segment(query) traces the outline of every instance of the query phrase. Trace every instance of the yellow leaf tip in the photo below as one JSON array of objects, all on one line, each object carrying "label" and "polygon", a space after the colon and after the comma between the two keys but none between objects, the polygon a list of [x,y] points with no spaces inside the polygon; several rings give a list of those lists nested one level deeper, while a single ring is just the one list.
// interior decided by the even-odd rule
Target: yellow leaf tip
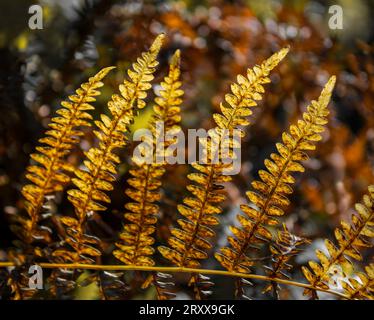
[{"label": "yellow leaf tip", "polygon": [[110,67],[106,67],[100,70],[94,77],[98,80],[100,80],[104,78],[111,70],[117,68],[114,66],[108,66]]},{"label": "yellow leaf tip", "polygon": [[279,60],[283,60],[286,55],[287,55],[290,50],[290,46],[289,45],[285,47],[284,47],[278,52],[279,56]]},{"label": "yellow leaf tip", "polygon": [[331,94],[331,93],[333,90],[335,86],[336,80],[336,76],[334,75],[330,77],[327,83],[326,83],[324,88],[323,91],[325,93]]},{"label": "yellow leaf tip", "polygon": [[172,65],[179,65],[180,63],[180,51],[181,50],[177,49],[171,58],[170,63]]},{"label": "yellow leaf tip", "polygon": [[150,48],[150,51],[159,51],[163,43],[166,36],[164,33],[162,33],[158,35],[153,42]]},{"label": "yellow leaf tip", "polygon": [[336,82],[336,76],[334,75],[332,75],[329,80],[328,82],[332,84],[334,86]]}]

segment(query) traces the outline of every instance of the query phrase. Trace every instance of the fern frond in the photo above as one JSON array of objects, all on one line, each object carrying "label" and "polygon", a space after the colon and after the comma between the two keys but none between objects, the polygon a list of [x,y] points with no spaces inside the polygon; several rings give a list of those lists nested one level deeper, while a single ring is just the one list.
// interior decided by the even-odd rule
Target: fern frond
[{"label": "fern frond", "polygon": [[181,97],[184,91],[180,89],[182,84],[180,80],[180,51],[178,50],[173,56],[170,63],[170,69],[168,74],[161,83],[162,90],[160,90],[159,95],[155,100],[154,112],[155,114],[150,125],[151,131],[153,135],[153,145],[148,146],[153,150],[153,160],[151,164],[144,163],[140,163],[138,159],[133,158],[134,166],[130,171],[132,177],[128,179],[128,183],[131,187],[126,190],[126,193],[134,202],[127,203],[125,207],[128,211],[125,215],[126,220],[131,222],[124,225],[124,229],[120,236],[121,241],[115,244],[119,249],[113,252],[114,256],[125,264],[130,265],[144,265],[153,266],[155,262],[152,257],[154,250],[151,246],[155,241],[152,235],[155,230],[159,208],[156,203],[160,198],[160,188],[162,184],[162,177],[165,171],[166,162],[156,162],[157,151],[164,151],[173,141],[166,141],[160,146],[157,145],[157,124],[162,124],[166,134],[172,130],[175,132],[181,130],[178,124],[181,119],[180,113]]},{"label": "fern frond", "polygon": [[[357,203],[355,207],[357,212],[351,216],[351,223],[341,221],[341,228],[335,228],[335,237],[337,241],[337,247],[332,241],[325,239],[325,245],[329,254],[327,255],[320,250],[316,250],[316,257],[320,260],[320,264],[313,261],[309,261],[309,268],[303,265],[302,271],[309,283],[315,287],[329,288],[330,271],[336,266],[340,267],[343,272],[352,266],[350,259],[359,260],[363,260],[359,249],[367,248],[372,246],[370,239],[374,237],[374,185],[368,187],[368,194],[364,195],[363,199],[363,203]],[[305,290],[304,294],[312,294],[315,299],[315,293],[311,290]]]},{"label": "fern frond", "polygon": [[303,119],[298,121],[297,125],[291,125],[289,133],[283,133],[282,138],[283,143],[277,143],[278,153],[272,153],[269,159],[264,160],[267,170],[259,170],[260,181],[252,182],[253,191],[246,192],[250,204],[242,205],[241,209],[246,216],[238,214],[238,219],[242,228],[231,226],[230,229],[234,235],[228,237],[228,241],[231,246],[222,248],[214,255],[224,268],[230,271],[246,273],[250,272],[249,268],[254,262],[246,255],[249,249],[257,249],[259,245],[272,239],[272,235],[266,227],[279,224],[277,218],[284,215],[284,209],[289,203],[287,196],[293,192],[291,185],[296,182],[291,174],[295,172],[304,172],[304,167],[299,163],[307,158],[306,151],[315,149],[315,142],[321,140],[321,134],[324,130],[324,126],[327,122],[327,116],[329,112],[327,108],[335,82],[334,75],[324,87],[318,101],[312,101],[303,115]]},{"label": "fern frond", "polygon": [[149,51],[143,54],[132,66],[133,70],[127,70],[129,80],[125,80],[120,86],[121,96],[114,94],[108,104],[111,117],[101,114],[101,121],[94,121],[99,130],[94,132],[99,141],[99,145],[88,150],[84,164],[87,170],[76,170],[76,178],[71,179],[78,189],[68,190],[68,198],[74,206],[76,218],[64,216],[61,221],[67,228],[67,236],[66,241],[75,251],[70,251],[63,249],[58,249],[53,253],[54,257],[60,257],[65,260],[74,262],[83,261],[90,264],[92,260],[88,256],[95,257],[101,255],[100,251],[91,245],[99,245],[100,239],[84,234],[85,223],[89,213],[107,209],[101,202],[110,203],[110,199],[106,193],[114,188],[112,184],[117,173],[116,166],[121,160],[113,151],[126,145],[126,135],[128,124],[132,121],[134,114],[134,107],[143,108],[145,104],[144,100],[147,95],[146,91],[152,87],[150,83],[153,79],[153,74],[158,63],[156,59],[165,35],[161,35],[156,38]]},{"label": "fern frond", "polygon": [[[158,248],[163,256],[177,266],[194,268],[200,265],[199,261],[208,258],[207,251],[212,247],[208,240],[216,233],[209,227],[217,225],[220,221],[213,215],[218,214],[223,210],[218,206],[225,200],[222,183],[230,180],[229,176],[222,174],[225,167],[220,158],[218,163],[212,163],[211,152],[207,164],[192,164],[199,173],[192,173],[187,177],[194,183],[187,186],[192,196],[183,199],[183,204],[178,205],[178,211],[185,219],[178,219],[179,228],[171,229],[172,236],[168,241],[169,247],[162,246]],[[215,114],[214,119],[217,125],[214,132],[220,137],[225,129],[231,132],[239,126],[245,126],[250,124],[246,117],[252,114],[251,108],[257,105],[256,101],[261,100],[264,89],[263,85],[270,82],[269,74],[285,56],[289,49],[284,48],[272,56],[260,65],[248,70],[246,78],[240,74],[237,78],[237,83],[231,84],[231,93],[225,95],[225,102],[221,104],[221,114]]]},{"label": "fern frond", "polygon": [[37,153],[32,154],[31,158],[38,164],[29,166],[27,169],[28,173],[25,177],[33,183],[23,186],[22,193],[26,200],[25,205],[29,218],[25,219],[20,216],[18,220],[22,226],[13,226],[14,231],[27,242],[29,243],[35,240],[48,240],[50,236],[47,229],[39,227],[38,223],[44,216],[40,214],[47,197],[52,196],[58,191],[61,191],[66,184],[70,181],[70,176],[66,173],[73,171],[73,168],[65,161],[66,157],[75,145],[79,143],[79,137],[84,133],[76,128],[92,125],[88,122],[93,118],[87,111],[94,109],[92,104],[100,93],[99,88],[103,86],[102,80],[113,67],[107,67],[100,71],[77,89],[75,94],[68,97],[69,100],[61,102],[62,107],[56,112],[58,116],[53,118],[45,137],[38,141],[44,145],[36,147]]},{"label": "fern frond", "polygon": [[[300,246],[308,242],[305,238],[302,238],[295,235],[291,234],[285,225],[283,225],[283,230],[278,232],[277,238],[274,244],[270,246],[270,248],[272,259],[272,263],[271,267],[265,267],[267,275],[271,278],[284,278],[289,279],[289,276],[285,273],[292,269],[292,265],[289,263],[290,259],[296,255],[300,252]],[[265,293],[271,291],[273,292],[274,298],[278,299],[279,284],[275,282],[270,282],[262,292]]]},{"label": "fern frond", "polygon": [[342,284],[345,294],[351,299],[363,299],[374,300],[374,264],[371,264],[365,267],[365,272],[361,272],[355,275],[358,278],[350,278],[348,282],[343,282]]}]

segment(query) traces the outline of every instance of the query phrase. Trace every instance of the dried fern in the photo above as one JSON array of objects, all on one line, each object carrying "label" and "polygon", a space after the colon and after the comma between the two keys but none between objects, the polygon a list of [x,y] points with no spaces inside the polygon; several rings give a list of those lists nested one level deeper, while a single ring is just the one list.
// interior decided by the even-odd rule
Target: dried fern
[{"label": "dried fern", "polygon": [[[285,225],[283,225],[283,231],[278,231],[278,235],[275,243],[270,246],[270,248],[272,259],[272,263],[271,267],[266,267],[266,271],[267,275],[271,278],[283,278],[290,279],[286,272],[292,269],[293,267],[289,262],[291,258],[297,255],[300,251],[300,247],[308,241],[305,239],[294,235],[289,232]],[[263,291],[263,294],[267,292],[272,291],[274,298],[278,299],[279,284],[275,282],[270,282]]]},{"label": "dried fern", "polygon": [[154,138],[152,144],[148,147],[153,149],[152,159],[152,163],[149,164],[142,162],[138,159],[133,158],[134,168],[130,170],[132,177],[128,179],[128,183],[131,187],[126,190],[126,194],[134,201],[125,205],[128,211],[125,215],[126,220],[132,222],[124,225],[124,230],[120,235],[121,241],[115,244],[119,249],[112,253],[125,264],[142,265],[153,266],[155,263],[152,257],[154,250],[152,246],[155,240],[152,236],[155,230],[159,208],[156,203],[160,198],[160,189],[162,182],[162,177],[165,171],[166,162],[162,163],[156,162],[157,150],[163,150],[171,144],[171,141],[165,141],[163,146],[157,146],[157,123],[162,123],[164,126],[164,131],[167,132],[180,130],[178,124],[181,120],[180,111],[181,98],[183,91],[179,88],[181,87],[179,66],[180,62],[180,53],[179,49],[174,55],[171,60],[169,73],[161,84],[162,89],[155,101],[154,111],[155,115],[150,125],[152,133]]},{"label": "dried fern", "polygon": [[[363,272],[351,273],[347,280],[346,273],[354,268],[351,260],[362,260],[359,250],[372,246],[373,228],[374,186],[369,186],[369,194],[363,197],[363,203],[356,205],[357,213],[352,215],[351,224],[344,222],[335,231],[336,245],[326,239],[327,254],[316,250],[320,263],[312,261],[302,270],[309,283],[296,282],[287,276],[292,267],[291,260],[307,240],[291,234],[284,225],[275,240],[273,232],[289,203],[289,199],[295,179],[292,173],[305,171],[302,162],[308,158],[306,151],[315,149],[315,143],[320,140],[329,113],[327,108],[335,83],[335,77],[330,78],[317,101],[312,101],[301,119],[282,135],[282,142],[275,145],[278,151],[265,160],[266,170],[259,170],[260,180],[252,182],[253,191],[246,192],[250,203],[240,206],[244,214],[237,217],[242,227],[231,226],[232,235],[228,237],[229,244],[214,255],[226,270],[199,269],[201,262],[206,259],[212,246],[209,239],[216,235],[212,227],[220,223],[216,215],[223,211],[220,206],[225,199],[223,183],[231,180],[226,171],[231,165],[226,163],[222,146],[229,147],[229,157],[236,157],[233,149],[241,145],[233,139],[237,129],[244,137],[244,128],[250,124],[248,118],[264,92],[264,84],[270,82],[269,74],[287,54],[288,48],[282,49],[260,65],[248,70],[246,77],[239,75],[220,107],[221,113],[213,115],[216,125],[205,142],[207,162],[192,164],[196,172],[187,176],[191,182],[187,187],[190,194],[177,209],[182,216],[168,241],[169,247],[159,246],[160,253],[175,266],[155,266],[154,248],[156,223],[161,212],[160,193],[166,162],[159,162],[160,157],[169,156],[165,152],[178,138],[159,143],[159,123],[164,124],[164,131],[176,135],[180,130],[180,108],[183,92],[180,79],[180,52],[176,51],[171,60],[169,72],[161,84],[161,89],[155,100],[154,115],[149,127],[152,134],[152,141],[143,141],[140,158],[135,154],[126,193],[131,199],[126,205],[125,224],[118,241],[114,244],[96,237],[88,221],[93,212],[105,211],[117,172],[117,164],[121,161],[115,151],[126,146],[128,127],[138,110],[143,108],[158,63],[156,59],[164,37],[160,35],[154,42],[149,51],[142,54],[127,72],[129,78],[120,87],[120,95],[114,94],[108,103],[109,113],[101,115],[94,132],[98,140],[97,146],[85,152],[84,169],[74,170],[66,158],[82,134],[78,127],[89,126],[92,118],[87,111],[93,108],[91,104],[100,93],[97,89],[103,85],[101,81],[112,67],[101,70],[63,103],[57,117],[52,119],[51,128],[32,157],[38,164],[29,167],[27,176],[31,183],[23,188],[28,218],[17,216],[19,223],[13,229],[27,245],[5,251],[8,261],[0,261],[0,299],[57,298],[72,298],[71,290],[96,283],[99,297],[103,299],[122,299],[132,297],[140,289],[153,285],[159,299],[169,299],[175,295],[169,291],[174,284],[169,273],[186,273],[190,275],[189,285],[193,287],[194,297],[201,300],[212,293],[210,274],[237,278],[237,296],[245,297],[244,284],[253,279],[266,282],[265,292],[271,292],[277,300],[280,284],[305,288],[304,293],[316,298],[319,291],[350,299],[374,299],[374,264],[367,265]],[[68,197],[74,208],[74,216],[63,215],[56,223],[63,238],[62,242],[52,242],[52,233],[39,223],[47,215],[41,210],[47,208],[46,199],[61,191],[70,180],[68,172],[75,171],[74,189],[68,191]],[[29,288],[28,265],[34,263],[47,270],[52,269],[48,279],[48,293]],[[270,244],[271,262],[263,274],[250,274],[251,268],[257,260],[266,261],[269,257],[253,257],[251,252],[262,248],[263,244]],[[103,249],[115,244],[114,256],[124,264],[101,265]],[[338,293],[330,287],[335,270],[341,270],[341,289]],[[152,149],[151,163],[143,161],[148,148]],[[33,244],[35,240],[49,243],[43,250]],[[134,277],[129,280],[127,271],[134,272]],[[144,282],[143,272],[150,272]]]},{"label": "dried fern", "polygon": [[350,278],[348,282],[343,282],[342,285],[345,292],[349,299],[363,299],[374,300],[374,264],[371,264],[365,267],[365,272],[361,272],[357,274],[355,278]]},{"label": "dried fern", "polygon": [[113,67],[109,67],[103,69],[92,77],[77,90],[75,95],[69,96],[69,100],[61,102],[62,108],[56,111],[59,116],[52,118],[52,122],[48,125],[51,129],[46,132],[46,136],[38,141],[44,145],[36,148],[37,153],[32,154],[31,158],[38,164],[27,167],[28,174],[25,176],[33,183],[23,186],[22,193],[26,201],[25,205],[29,218],[18,217],[18,222],[21,224],[13,226],[13,229],[25,242],[30,243],[35,240],[43,240],[48,242],[50,238],[50,233],[49,229],[38,225],[39,221],[47,216],[40,213],[47,198],[53,196],[57,191],[61,191],[66,184],[70,181],[70,176],[66,173],[74,170],[70,164],[65,161],[66,157],[75,145],[79,143],[79,137],[84,133],[77,128],[92,125],[88,122],[93,118],[87,111],[95,108],[90,104],[96,100],[96,96],[100,95],[99,88],[103,86],[102,80]]},{"label": "dried fern", "polygon": [[[125,215],[125,219],[131,222],[124,225],[124,229],[120,236],[120,242],[115,243],[119,249],[113,252],[115,257],[127,265],[138,265],[153,266],[155,263],[152,257],[154,250],[151,245],[156,241],[152,235],[155,230],[155,226],[159,212],[159,207],[155,202],[160,201],[160,189],[166,165],[166,161],[158,161],[157,157],[164,156],[168,146],[177,141],[168,140],[161,143],[158,136],[165,133],[169,134],[176,133],[182,129],[178,124],[181,119],[180,113],[181,97],[184,93],[180,88],[182,84],[180,80],[180,52],[178,49],[171,59],[169,72],[161,84],[161,89],[155,100],[153,119],[149,125],[153,136],[152,142],[145,146],[153,150],[152,155],[152,163],[145,163],[139,159],[133,158],[134,167],[129,171],[132,177],[128,179],[128,183],[131,187],[126,190],[126,193],[134,202],[127,203],[125,207],[128,211]],[[151,283],[155,285],[158,298],[163,300],[173,296],[166,290],[166,286],[163,280],[168,276],[161,273],[157,273],[150,276],[143,285],[144,289]],[[163,132],[158,132],[158,125],[163,125]]]},{"label": "dried fern", "polygon": [[279,224],[277,218],[284,215],[283,208],[290,204],[287,196],[293,191],[290,185],[296,182],[291,173],[296,172],[303,172],[304,168],[299,162],[307,159],[306,151],[315,149],[314,143],[322,138],[320,133],[324,131],[324,126],[327,122],[328,109],[327,108],[335,82],[335,77],[331,77],[317,101],[312,101],[303,115],[303,120],[299,120],[297,124],[290,127],[290,133],[283,133],[282,137],[283,143],[277,143],[278,153],[272,153],[269,159],[264,160],[267,171],[260,169],[259,174],[262,181],[256,181],[252,182],[253,191],[246,192],[250,204],[242,205],[241,209],[246,215],[237,215],[242,228],[230,226],[233,236],[228,236],[228,241],[231,247],[223,247],[215,256],[224,268],[230,271],[246,273],[250,272],[249,268],[254,263],[247,254],[250,249],[258,249],[258,245],[272,240],[272,233],[265,227]]},{"label": "dried fern", "polygon": [[87,170],[76,170],[76,178],[71,180],[79,188],[68,191],[68,198],[74,206],[76,218],[66,216],[61,218],[61,222],[67,227],[67,236],[65,240],[74,250],[58,249],[53,252],[53,257],[61,257],[64,261],[93,263],[92,257],[100,256],[100,251],[91,245],[99,245],[100,240],[94,237],[85,234],[85,222],[90,213],[96,211],[102,211],[107,208],[98,201],[109,203],[111,199],[105,194],[113,188],[112,183],[115,179],[116,167],[120,160],[113,150],[123,147],[126,142],[125,132],[126,134],[128,124],[132,121],[134,114],[134,108],[142,109],[145,105],[146,91],[151,88],[150,82],[153,78],[153,74],[158,63],[156,58],[161,46],[164,35],[160,35],[156,39],[148,52],[144,53],[133,65],[133,70],[127,70],[129,79],[119,86],[121,96],[114,94],[108,103],[108,107],[111,114],[111,118],[106,115],[101,114],[101,121],[94,121],[100,131],[94,131],[99,141],[98,147],[93,147],[85,153],[86,157],[84,164]]},{"label": "dried fern", "polygon": [[[369,194],[364,195],[363,199],[363,203],[357,203],[355,207],[358,214],[352,214],[351,220],[351,224],[344,221],[341,222],[341,228],[335,228],[335,236],[338,245],[336,246],[329,240],[325,239],[325,244],[328,252],[328,256],[320,250],[316,250],[317,257],[320,261],[320,264],[314,261],[309,261],[309,268],[304,266],[302,268],[305,277],[313,287],[322,288],[329,288],[330,272],[333,267],[339,267],[343,271],[352,268],[352,263],[349,258],[356,260],[363,260],[359,250],[363,248],[371,247],[370,239],[374,237],[374,186],[369,186],[368,190]],[[318,298],[314,290],[305,290],[303,294],[311,294],[313,298]]]},{"label": "dried fern", "polygon": [[[170,247],[160,246],[159,251],[164,257],[176,265],[182,267],[197,267],[201,265],[199,261],[207,258],[207,250],[212,249],[208,239],[214,236],[214,231],[209,227],[217,225],[220,221],[213,215],[218,214],[223,210],[218,206],[225,200],[221,184],[230,180],[229,176],[222,173],[228,166],[222,163],[220,153],[218,163],[213,163],[212,158],[214,153],[211,149],[207,156],[207,164],[192,164],[198,172],[187,175],[190,180],[195,183],[187,186],[192,195],[183,199],[183,204],[178,205],[178,211],[185,219],[178,219],[179,228],[171,229],[172,237],[167,241]],[[216,149],[220,151],[220,144],[228,143],[222,140],[225,130],[231,133],[235,129],[241,130],[238,126],[246,126],[251,123],[246,118],[252,114],[251,108],[257,105],[256,101],[261,100],[264,89],[263,85],[270,82],[269,73],[275,68],[288,52],[289,48],[284,48],[272,56],[260,65],[248,70],[246,78],[240,74],[237,78],[237,83],[231,84],[231,93],[225,95],[225,102],[220,105],[222,114],[214,114],[214,119],[217,125],[214,132],[219,138],[219,144]],[[192,282],[197,293],[199,280],[193,277]],[[202,296],[199,292],[196,296]]]},{"label": "dried fern", "polygon": [[[222,164],[209,164],[204,165],[195,163],[193,167],[201,173],[191,173],[188,178],[197,184],[188,185],[187,189],[192,193],[193,197],[187,197],[183,200],[184,204],[178,206],[178,212],[188,220],[180,219],[178,223],[181,229],[176,228],[172,230],[173,237],[168,240],[170,248],[163,246],[159,247],[159,250],[163,256],[178,266],[197,267],[201,264],[198,260],[207,259],[207,254],[205,251],[211,248],[211,244],[206,240],[214,236],[214,232],[208,227],[218,225],[218,221],[214,214],[220,213],[221,209],[217,206],[225,199],[220,190],[223,188],[218,184],[230,180],[230,177],[222,175]],[[264,91],[263,84],[270,82],[269,75],[270,71],[282,60],[287,53],[289,49],[282,49],[260,65],[248,70],[247,77],[239,75],[236,82],[231,87],[232,93],[225,96],[226,104],[221,103],[221,110],[222,114],[215,114],[214,117],[218,127],[217,132],[221,129],[233,129],[240,125],[249,125],[249,121],[245,118],[252,114],[251,108],[257,105],[256,100],[260,100]]]}]

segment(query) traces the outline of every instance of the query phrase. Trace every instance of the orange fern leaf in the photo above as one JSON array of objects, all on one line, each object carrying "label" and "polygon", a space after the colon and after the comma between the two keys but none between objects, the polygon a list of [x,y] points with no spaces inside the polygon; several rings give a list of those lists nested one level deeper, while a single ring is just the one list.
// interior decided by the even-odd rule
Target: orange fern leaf
[{"label": "orange fern leaf", "polygon": [[70,176],[66,173],[74,169],[65,161],[66,157],[75,145],[79,142],[79,137],[84,133],[76,128],[92,125],[87,121],[93,118],[87,111],[95,108],[90,104],[96,100],[96,96],[100,95],[99,88],[103,86],[102,80],[113,67],[108,67],[103,69],[92,77],[77,90],[75,95],[69,96],[69,100],[61,103],[62,107],[57,111],[58,117],[52,118],[52,122],[49,125],[51,129],[46,132],[46,136],[38,141],[45,145],[35,148],[38,152],[31,155],[31,158],[39,165],[32,165],[27,168],[28,174],[25,176],[33,183],[23,186],[22,193],[26,200],[25,206],[29,217],[26,219],[19,217],[20,226],[14,226],[13,230],[27,242],[31,242],[35,240],[49,240],[49,233],[48,229],[38,226],[38,222],[44,217],[39,213],[45,203],[47,197],[53,196],[55,192],[61,191],[66,184],[70,181]]},{"label": "orange fern leaf", "polygon": [[[208,164],[192,164],[199,173],[192,173],[187,177],[196,184],[190,184],[187,188],[193,196],[184,198],[183,205],[178,206],[179,213],[187,219],[178,219],[179,228],[172,229],[172,236],[168,242],[170,247],[160,246],[159,250],[164,257],[178,266],[191,267],[197,267],[201,265],[199,261],[208,258],[206,251],[210,249],[211,245],[207,240],[216,234],[210,227],[219,224],[218,219],[213,215],[218,214],[223,210],[218,205],[226,199],[222,191],[222,183],[230,180],[230,176],[222,174],[226,166],[221,162],[216,164],[211,161],[212,152],[210,152]],[[231,131],[241,126],[249,125],[248,116],[252,114],[251,108],[257,105],[256,101],[261,100],[264,91],[263,84],[270,82],[269,74],[287,54],[289,48],[285,48],[276,53],[260,65],[248,70],[246,78],[240,74],[237,78],[237,83],[232,84],[230,93],[225,95],[225,103],[221,104],[221,114],[215,114],[214,119],[217,124],[214,133],[220,137],[225,129]]]},{"label": "orange fern leaf", "polygon": [[142,265],[146,265],[150,266],[154,265],[154,261],[151,256],[155,253],[152,245],[155,241],[152,235],[155,230],[155,226],[159,209],[156,203],[160,198],[160,188],[162,183],[161,179],[165,171],[166,162],[160,163],[156,161],[157,151],[165,150],[171,143],[171,141],[164,142],[164,146],[157,146],[157,124],[162,123],[164,126],[164,131],[167,132],[180,130],[178,124],[181,120],[180,113],[180,105],[182,101],[181,97],[184,92],[179,88],[181,87],[179,66],[180,62],[180,53],[178,49],[171,60],[169,73],[161,84],[162,89],[155,101],[154,111],[155,115],[150,125],[153,136],[152,145],[148,146],[153,150],[152,158],[152,163],[148,164],[139,162],[139,159],[133,158],[135,168],[130,171],[132,178],[128,179],[128,183],[131,187],[126,190],[126,194],[134,201],[126,204],[127,213],[125,214],[125,218],[132,223],[124,224],[124,230],[120,235],[121,241],[115,244],[119,249],[112,253],[125,264]]},{"label": "orange fern leaf", "polygon": [[93,257],[101,255],[100,251],[91,245],[99,245],[99,239],[85,234],[85,222],[90,212],[102,211],[107,208],[99,202],[110,203],[110,198],[105,193],[113,189],[112,183],[115,179],[116,166],[120,161],[119,157],[113,152],[117,149],[123,147],[126,143],[125,135],[128,125],[132,121],[135,107],[141,108],[145,106],[146,91],[151,88],[150,82],[153,78],[153,74],[158,63],[156,59],[165,35],[161,35],[156,38],[149,51],[143,54],[133,65],[133,70],[129,69],[127,72],[130,79],[120,85],[121,96],[114,94],[107,104],[112,117],[102,114],[101,121],[94,121],[100,131],[94,131],[99,141],[99,145],[88,150],[85,154],[87,159],[83,162],[87,170],[76,170],[76,178],[71,179],[78,189],[68,190],[68,198],[74,206],[76,218],[64,216],[61,221],[67,228],[67,236],[66,241],[75,251],[69,251],[62,249],[56,249],[52,255],[74,262],[81,261],[92,262],[89,256]]},{"label": "orange fern leaf", "polygon": [[271,240],[272,235],[266,226],[278,225],[277,217],[284,215],[283,208],[290,204],[287,196],[293,192],[291,186],[295,181],[291,173],[305,171],[300,162],[307,159],[306,151],[315,149],[314,142],[319,141],[321,137],[320,133],[324,131],[323,125],[327,124],[328,106],[335,83],[335,77],[331,77],[317,101],[312,101],[303,115],[303,120],[299,120],[297,124],[290,127],[290,133],[283,133],[282,137],[283,143],[277,143],[278,153],[271,154],[271,160],[266,158],[265,163],[267,170],[259,170],[260,181],[252,182],[253,191],[246,192],[251,205],[241,205],[241,209],[247,216],[237,215],[242,228],[230,226],[233,236],[228,236],[228,241],[231,246],[222,248],[215,256],[222,266],[231,271],[247,273],[253,262],[247,255],[248,250],[252,248],[257,249],[258,245]]}]

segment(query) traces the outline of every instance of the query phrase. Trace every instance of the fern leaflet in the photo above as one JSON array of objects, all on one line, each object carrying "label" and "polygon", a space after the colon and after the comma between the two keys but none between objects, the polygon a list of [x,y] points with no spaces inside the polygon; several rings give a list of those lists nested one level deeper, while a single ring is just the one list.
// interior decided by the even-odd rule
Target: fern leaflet
[{"label": "fern leaflet", "polygon": [[[289,279],[289,276],[285,273],[293,268],[289,261],[300,252],[300,246],[308,242],[306,239],[299,237],[295,235],[291,234],[285,225],[283,225],[283,230],[279,231],[275,243],[270,246],[270,248],[272,259],[272,263],[271,267],[265,267],[267,275],[271,278],[284,278]],[[272,291],[275,299],[278,299],[279,284],[275,282],[270,282],[263,291],[263,294],[267,292]]]},{"label": "fern leaflet", "polygon": [[374,300],[374,265],[373,263],[365,267],[365,272],[361,272],[355,275],[355,278],[350,278],[348,282],[343,282],[342,284],[345,294],[351,299],[363,299]]}]

